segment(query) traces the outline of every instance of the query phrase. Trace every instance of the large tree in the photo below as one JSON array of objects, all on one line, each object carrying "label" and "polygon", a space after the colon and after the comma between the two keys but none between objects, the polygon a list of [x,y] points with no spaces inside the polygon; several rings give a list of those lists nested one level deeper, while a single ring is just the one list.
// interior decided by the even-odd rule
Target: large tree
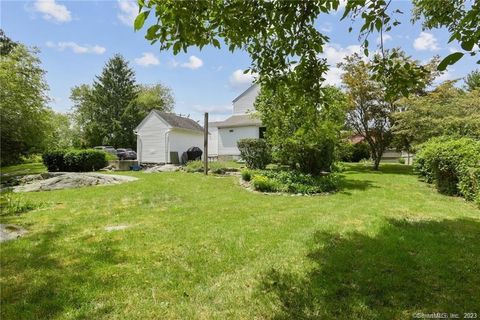
[{"label": "large tree", "polygon": [[446,136],[470,137],[476,139],[480,139],[480,88],[474,89],[466,92],[456,87],[453,81],[447,81],[436,88],[426,95],[420,96],[415,96],[401,101],[402,110],[394,115],[395,123],[393,129],[396,139],[396,146],[404,148],[411,148],[428,140],[433,137]]},{"label": "large tree", "polygon": [[359,54],[354,54],[348,57],[339,65],[344,71],[342,78],[348,97],[349,109],[347,115],[347,124],[357,134],[363,136],[369,145],[374,164],[374,170],[378,169],[383,153],[392,141],[393,136],[391,129],[394,122],[393,115],[399,108],[399,99],[403,96],[408,96],[414,94],[423,94],[433,78],[432,66],[436,64],[435,60],[426,66],[420,66],[418,62],[413,60],[397,49],[386,54],[394,57],[396,65],[401,67],[395,73],[416,74],[412,79],[418,79],[409,83],[398,83],[390,73],[384,71],[382,62],[383,54],[378,54],[370,61],[365,61]]},{"label": "large tree", "polygon": [[29,48],[21,44],[11,42],[7,45],[3,45],[7,43],[2,39],[2,58],[0,62],[0,108],[1,164],[4,165],[18,162],[21,155],[25,155],[31,152],[41,152],[46,146],[47,139],[52,129],[50,121],[50,110],[47,106],[48,98],[48,86],[44,78],[45,72],[41,67],[38,55],[38,50]]},{"label": "large tree", "polygon": [[142,119],[143,114],[137,104],[138,88],[135,82],[135,75],[133,70],[129,66],[126,60],[121,55],[114,55],[106,64],[101,74],[97,76],[92,86],[88,85],[83,85],[72,88],[71,98],[74,103],[74,118],[76,123],[80,128],[80,132],[85,146],[106,145],[111,145],[115,147],[135,147],[135,136],[133,131]]},{"label": "large tree", "polygon": [[165,112],[172,112],[174,107],[174,98],[171,89],[159,83],[152,85],[139,85],[139,90],[137,98],[136,103],[139,108],[144,116],[154,109]]}]

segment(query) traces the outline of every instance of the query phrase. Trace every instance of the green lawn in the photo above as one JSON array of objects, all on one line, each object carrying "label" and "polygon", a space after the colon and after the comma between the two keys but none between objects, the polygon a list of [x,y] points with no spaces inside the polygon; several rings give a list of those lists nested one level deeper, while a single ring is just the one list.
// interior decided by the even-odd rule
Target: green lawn
[{"label": "green lawn", "polygon": [[[1,319],[98,319],[272,319],[411,319],[414,312],[480,313],[480,210],[459,198],[442,196],[428,185],[418,181],[407,166],[389,164],[381,166],[381,172],[373,172],[361,165],[349,166],[344,175],[343,190],[335,194],[310,197],[267,195],[249,192],[238,185],[236,178],[209,176],[179,172],[153,174],[127,173],[141,178],[128,184],[25,194],[24,200],[41,205],[38,209],[16,216],[1,216],[2,223],[16,223],[31,231],[22,239],[1,244]],[[105,232],[105,226],[130,225],[124,230]]]}]

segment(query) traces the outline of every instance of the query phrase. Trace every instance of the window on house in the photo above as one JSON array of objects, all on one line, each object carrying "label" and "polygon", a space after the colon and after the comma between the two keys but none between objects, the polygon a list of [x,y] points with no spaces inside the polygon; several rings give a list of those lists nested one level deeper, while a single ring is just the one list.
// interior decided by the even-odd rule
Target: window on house
[{"label": "window on house", "polygon": [[259,127],[259,138],[261,139],[265,138],[266,127]]}]

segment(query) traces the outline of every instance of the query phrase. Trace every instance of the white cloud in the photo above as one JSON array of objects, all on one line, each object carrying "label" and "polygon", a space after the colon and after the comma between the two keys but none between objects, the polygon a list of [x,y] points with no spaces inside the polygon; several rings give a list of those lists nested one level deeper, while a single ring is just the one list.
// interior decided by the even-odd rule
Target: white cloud
[{"label": "white cloud", "polygon": [[71,13],[65,5],[60,5],[54,0],[36,0],[33,6],[33,10],[37,12],[43,13],[43,18],[46,20],[52,20],[59,23],[68,22],[72,20]]},{"label": "white cloud", "polygon": [[146,52],[144,52],[140,58],[136,58],[134,59],[135,63],[142,66],[146,66],[159,65],[160,63],[159,59],[152,53]]},{"label": "white cloud", "polygon": [[433,34],[426,32],[421,32],[419,36],[415,39],[413,45],[416,50],[424,51],[428,50],[430,51],[434,51],[439,50],[438,43],[436,38]]},{"label": "white cloud", "polygon": [[446,71],[445,71],[440,75],[434,79],[433,83],[434,85],[438,85],[445,81],[449,80],[453,80],[456,79],[454,73],[455,69],[451,67],[447,67]]},{"label": "white cloud", "polygon": [[330,66],[329,71],[325,75],[325,79],[324,84],[338,86],[341,84],[341,78],[343,71],[339,68],[337,66],[338,63],[343,62],[344,58],[355,53],[361,53],[362,49],[360,45],[351,45],[344,47],[342,47],[336,44],[327,44],[324,48],[324,52],[320,56],[321,58],[325,58]]},{"label": "white cloud", "polygon": [[324,48],[324,52],[319,56],[322,58],[326,58],[328,63],[332,66],[336,66],[340,62],[342,62],[345,57],[350,55],[354,53],[359,53],[363,50],[360,45],[350,45],[344,48],[338,45],[334,44],[327,44]]},{"label": "white cloud", "polygon": [[199,68],[203,66],[203,61],[199,58],[193,55],[191,57],[190,55],[188,62],[183,63],[179,66],[186,68],[188,68],[194,70]]},{"label": "white cloud", "polygon": [[252,83],[257,75],[256,73],[250,73],[252,72],[244,73],[244,71],[240,69],[234,71],[231,75],[229,79],[229,83],[231,87],[237,88],[244,87],[248,85],[253,84]]},{"label": "white cloud", "polygon": [[336,67],[331,67],[325,75],[325,79],[324,83],[325,85],[340,86],[340,85],[342,81],[341,77],[343,73],[343,72],[340,68]]},{"label": "white cloud", "polygon": [[54,43],[50,41],[49,41],[47,42],[46,43],[47,47],[54,48],[58,49],[60,51],[64,51],[65,49],[69,49],[73,51],[74,53],[79,54],[88,54],[86,53],[95,54],[103,54],[106,50],[107,49],[103,47],[98,45],[80,45],[76,43],[71,41],[69,42],[62,42]]},{"label": "white cloud", "polygon": [[120,12],[117,16],[121,22],[128,26],[133,26],[133,23],[138,13],[139,8],[137,2],[133,0],[118,0],[118,4],[119,6]]},{"label": "white cloud", "polygon": [[[392,40],[392,36],[391,36],[388,34],[383,34],[383,42],[386,43],[388,41]],[[381,38],[379,35],[376,40],[377,44],[380,44],[381,42]]]}]

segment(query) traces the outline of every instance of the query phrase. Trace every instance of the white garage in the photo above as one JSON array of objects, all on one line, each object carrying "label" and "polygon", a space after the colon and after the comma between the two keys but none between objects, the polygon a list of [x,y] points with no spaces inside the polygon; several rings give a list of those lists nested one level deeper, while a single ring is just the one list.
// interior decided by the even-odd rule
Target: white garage
[{"label": "white garage", "polygon": [[137,155],[139,163],[170,163],[175,160],[174,152],[178,153],[178,158],[181,159],[183,153],[187,151],[190,147],[198,147],[203,150],[203,145],[204,141],[203,134],[203,127],[193,120],[170,113],[161,112],[153,109],[134,130],[137,137]]}]

